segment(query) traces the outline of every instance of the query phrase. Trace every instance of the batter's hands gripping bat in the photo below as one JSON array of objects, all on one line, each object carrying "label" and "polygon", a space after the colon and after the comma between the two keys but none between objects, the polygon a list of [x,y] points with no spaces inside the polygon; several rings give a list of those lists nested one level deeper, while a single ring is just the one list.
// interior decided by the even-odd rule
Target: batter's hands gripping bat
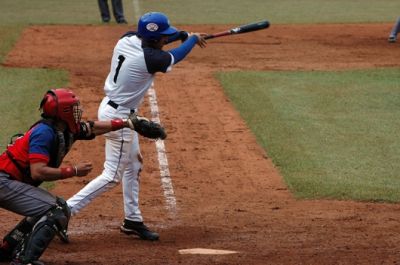
[{"label": "batter's hands gripping bat", "polygon": [[211,34],[208,35],[203,38],[207,39],[210,39],[229,35],[246,33],[249,32],[255,31],[268,28],[270,25],[269,21],[266,20],[255,23],[252,23],[236,27],[229,30],[217,33]]}]

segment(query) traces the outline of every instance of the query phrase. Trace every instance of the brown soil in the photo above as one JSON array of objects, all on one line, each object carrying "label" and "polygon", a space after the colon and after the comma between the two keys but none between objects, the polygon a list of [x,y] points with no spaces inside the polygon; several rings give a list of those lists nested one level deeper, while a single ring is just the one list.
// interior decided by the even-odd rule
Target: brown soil
[{"label": "brown soil", "polygon": [[[49,264],[244,264],[400,264],[400,205],[320,200],[307,201],[295,199],[287,189],[279,173],[224,94],[220,85],[213,75],[217,71],[244,70],[337,70],[400,66],[400,44],[388,44],[386,40],[391,25],[384,24],[321,25],[310,26],[273,25],[270,29],[253,33],[211,40],[206,50],[197,48],[169,74],[158,76],[155,83],[162,122],[170,134],[165,142],[177,208],[176,214],[168,212],[160,181],[160,176],[154,142],[141,138],[141,146],[146,161],[142,177],[141,206],[146,223],[161,234],[159,242],[148,242],[121,234],[118,228],[123,218],[122,195],[120,186],[98,198],[70,222],[71,243],[65,246],[57,238],[41,258]],[[26,29],[21,38],[7,58],[5,65],[13,67],[65,68],[70,74],[70,87],[81,97],[87,118],[96,118],[98,105],[103,95],[103,83],[108,72],[112,50],[119,36],[130,28],[124,26],[34,26]],[[96,167],[90,177],[60,181],[53,193],[69,198],[102,170],[104,139],[100,137],[94,141],[76,144],[65,163],[90,159]],[[198,247],[239,251],[238,255],[180,255],[177,250]],[[18,216],[0,210],[0,233],[3,234],[19,220]],[[216,32],[224,30],[227,26],[181,26],[187,30],[203,32]],[[149,110],[147,101],[141,111],[148,115]]]}]

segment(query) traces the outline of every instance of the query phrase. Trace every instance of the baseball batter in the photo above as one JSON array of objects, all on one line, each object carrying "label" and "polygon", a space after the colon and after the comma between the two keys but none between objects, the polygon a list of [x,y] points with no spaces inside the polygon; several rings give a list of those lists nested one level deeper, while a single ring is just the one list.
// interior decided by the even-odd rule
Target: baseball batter
[{"label": "baseball batter", "polygon": [[[98,109],[98,120],[125,118],[131,113],[135,113],[139,107],[147,91],[152,86],[156,72],[166,73],[172,70],[173,66],[181,61],[189,54],[193,47],[197,44],[201,47],[205,47],[204,34],[179,31],[171,26],[166,15],[158,12],[150,12],[139,18],[137,32],[128,32],[119,40],[114,49],[111,63],[110,72],[105,82],[104,90],[105,95]],[[105,134],[106,140],[104,169],[101,175],[94,179],[75,195],[67,201],[73,215],[77,213],[95,198],[104,192],[116,186],[122,178],[125,216],[124,221],[120,229],[127,234],[134,234],[145,240],[157,240],[159,237],[158,233],[151,231],[144,224],[139,205],[139,176],[142,166],[142,162],[137,133],[127,129]],[[176,48],[166,51],[162,50],[165,44],[181,39],[182,44]]]},{"label": "baseball batter", "polygon": [[14,229],[5,236],[0,247],[0,262],[13,260],[12,264],[43,264],[38,260],[56,234],[60,235],[64,242],[68,240],[65,233],[67,228],[70,216],[70,211],[65,201],[38,187],[44,181],[51,181],[73,177],[79,177],[86,176],[92,169],[92,164],[88,162],[80,162],[73,166],[60,167],[64,158],[76,140],[91,140],[97,135],[127,127],[134,128],[133,124],[137,122],[137,118],[132,115],[128,119],[124,120],[117,118],[110,121],[91,121],[85,122],[81,121],[82,111],[80,107],[79,100],[73,92],[67,89],[53,89],[46,93],[40,105],[42,112],[42,119],[33,125],[26,133],[15,140],[0,157],[0,207],[21,215],[26,216]]}]

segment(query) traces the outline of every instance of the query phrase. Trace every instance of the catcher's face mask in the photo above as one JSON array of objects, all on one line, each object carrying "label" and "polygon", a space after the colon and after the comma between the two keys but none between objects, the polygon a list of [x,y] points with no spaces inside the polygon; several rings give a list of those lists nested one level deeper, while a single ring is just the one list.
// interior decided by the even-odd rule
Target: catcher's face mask
[{"label": "catcher's face mask", "polygon": [[83,111],[81,107],[79,100],[78,103],[73,105],[73,113],[74,119],[76,124],[80,123],[82,116]]},{"label": "catcher's face mask", "polygon": [[61,88],[62,89],[53,89],[48,91],[45,95],[40,105],[40,108],[43,112],[43,116],[52,118],[64,121],[67,125],[69,129],[72,133],[78,133],[80,129],[79,123],[80,123],[82,115],[82,111],[78,97],[70,90]]}]

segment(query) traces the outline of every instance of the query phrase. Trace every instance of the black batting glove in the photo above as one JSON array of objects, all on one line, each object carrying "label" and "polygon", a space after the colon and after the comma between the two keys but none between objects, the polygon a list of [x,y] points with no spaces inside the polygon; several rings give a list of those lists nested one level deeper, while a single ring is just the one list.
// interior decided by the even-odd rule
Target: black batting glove
[{"label": "black batting glove", "polygon": [[182,42],[186,41],[189,36],[189,33],[185,31],[180,31],[179,34],[179,38]]}]

